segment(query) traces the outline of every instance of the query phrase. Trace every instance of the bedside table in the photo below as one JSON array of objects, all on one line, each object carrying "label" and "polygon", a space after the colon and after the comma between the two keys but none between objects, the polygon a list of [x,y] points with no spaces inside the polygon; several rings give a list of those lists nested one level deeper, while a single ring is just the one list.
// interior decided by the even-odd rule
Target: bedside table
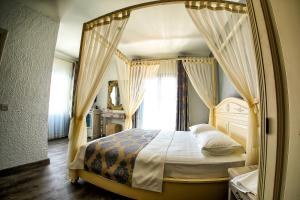
[{"label": "bedside table", "polygon": [[[255,200],[256,198],[254,195],[250,194],[246,194],[238,190],[234,185],[229,182],[228,196],[228,200]],[[247,166],[243,167],[231,168],[228,169],[228,173],[230,178],[230,180],[237,176],[250,172],[256,170],[258,166],[256,165],[252,165],[254,166]]]}]

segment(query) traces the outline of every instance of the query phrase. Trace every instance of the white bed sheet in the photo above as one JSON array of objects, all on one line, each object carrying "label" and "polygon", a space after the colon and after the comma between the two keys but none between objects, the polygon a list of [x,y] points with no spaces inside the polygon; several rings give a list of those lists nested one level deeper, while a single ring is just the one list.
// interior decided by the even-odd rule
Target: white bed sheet
[{"label": "white bed sheet", "polygon": [[165,162],[164,173],[164,177],[173,178],[219,178],[228,177],[227,169],[231,167],[237,167],[244,166],[245,160],[245,154],[233,154],[225,156],[214,156],[204,155],[201,150],[201,139],[205,134],[205,132],[198,134],[196,138],[192,132],[182,131],[176,131],[171,144],[168,150]]},{"label": "white bed sheet", "polygon": [[[228,177],[227,169],[231,167],[237,167],[244,166],[245,160],[245,154],[234,154],[226,156],[212,156],[204,155],[201,151],[201,134],[205,134],[204,132],[200,134],[196,137],[192,132],[186,131],[176,131],[174,135],[173,139],[170,145],[165,159],[164,170],[164,177],[167,178],[219,178]],[[69,167],[72,169],[84,169],[84,158],[86,147],[90,142],[87,145],[81,146],[77,154],[75,159]]]}]

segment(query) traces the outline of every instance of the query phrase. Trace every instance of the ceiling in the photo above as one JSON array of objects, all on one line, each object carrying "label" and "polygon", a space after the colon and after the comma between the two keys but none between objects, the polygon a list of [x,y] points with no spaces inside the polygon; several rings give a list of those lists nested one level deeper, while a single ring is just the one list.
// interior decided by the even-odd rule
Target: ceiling
[{"label": "ceiling", "polygon": [[[174,5],[157,6],[134,11],[132,12],[118,47],[124,54],[131,58],[146,57],[174,57],[180,55],[189,55],[208,56],[210,51],[185,10],[183,3]],[[62,0],[19,0],[28,6],[56,20],[60,20],[60,24],[57,41],[56,50],[62,52],[75,58],[78,58],[79,52],[82,27],[83,23],[112,11],[129,6],[145,2],[149,2],[153,0],[150,0]]]},{"label": "ceiling", "polygon": [[210,51],[185,9],[184,4],[175,4],[173,5],[168,5],[156,6],[139,10],[133,11],[126,26],[119,44],[119,49],[131,58],[143,57],[175,57],[179,55],[190,55],[209,56]]}]

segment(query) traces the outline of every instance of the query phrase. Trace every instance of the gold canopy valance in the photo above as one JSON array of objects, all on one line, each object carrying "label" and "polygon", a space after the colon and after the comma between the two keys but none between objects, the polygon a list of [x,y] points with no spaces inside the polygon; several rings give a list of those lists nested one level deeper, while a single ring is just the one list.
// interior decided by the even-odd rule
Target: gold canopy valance
[{"label": "gold canopy valance", "polygon": [[[212,10],[224,10],[237,13],[247,13],[247,7],[244,3],[231,2],[220,0],[200,0],[196,1],[174,0],[166,0],[164,1],[158,1],[148,2],[141,4],[121,9],[107,14],[99,17],[87,22],[83,26],[83,32],[94,30],[98,27],[104,25],[110,24],[114,20],[120,20],[124,19],[129,18],[131,11],[153,6],[160,5],[172,4],[177,3],[185,4],[185,8],[196,9],[201,9],[206,8]],[[132,60],[130,59],[122,52],[116,47],[112,47],[115,49],[115,55],[122,60],[127,64],[134,66],[142,63],[145,64],[146,59]],[[97,32],[96,36],[100,41],[102,43],[108,48],[110,45],[104,37]],[[147,59],[147,63],[152,62],[157,63],[159,59],[151,60]],[[205,57],[200,59],[206,59]],[[209,62],[209,58],[208,60],[205,62]],[[189,59],[185,57],[185,59]],[[152,64],[154,63],[149,63]]]},{"label": "gold canopy valance", "polygon": [[196,9],[200,9],[207,8],[213,10],[224,10],[234,12],[243,13],[247,13],[247,8],[246,4],[235,2],[230,2],[222,0],[200,0],[196,1],[176,0],[166,0],[162,1],[161,0],[157,1],[147,2],[140,4],[136,5],[127,7],[101,16],[85,23],[83,29],[83,31],[87,31],[92,29],[95,27],[103,25],[108,24],[113,20],[119,20],[127,18],[130,16],[130,12],[132,11],[141,9],[154,6],[181,3],[181,4],[185,4],[186,8]]},{"label": "gold canopy valance", "polygon": [[185,62],[196,63],[200,63],[211,64],[211,65],[215,64],[216,61],[215,58],[211,57],[184,57],[182,60]]},{"label": "gold canopy valance", "polygon": [[205,8],[216,11],[220,10],[224,10],[232,12],[243,13],[247,13],[247,6],[244,4],[232,2],[222,1],[186,1],[185,6],[186,8],[193,9],[203,9]]},{"label": "gold canopy valance", "polygon": [[83,31],[86,31],[91,30],[96,27],[98,26],[105,25],[111,23],[112,20],[122,20],[130,17],[130,11],[128,10],[122,10],[122,11],[110,14],[111,15],[105,15],[95,19],[92,21],[84,24]]}]

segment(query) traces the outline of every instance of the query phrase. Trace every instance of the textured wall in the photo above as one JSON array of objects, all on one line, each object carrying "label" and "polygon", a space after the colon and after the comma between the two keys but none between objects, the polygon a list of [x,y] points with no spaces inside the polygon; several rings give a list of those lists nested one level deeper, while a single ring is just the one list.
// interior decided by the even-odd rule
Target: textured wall
[{"label": "textured wall", "polygon": [[241,98],[241,97],[229,80],[227,76],[225,75],[223,71],[219,65],[217,65],[217,69],[218,83],[218,94],[219,102],[220,102],[226,98],[230,97],[234,97]]},{"label": "textured wall", "polygon": [[54,21],[27,7],[13,1],[0,0],[0,27],[8,30],[8,36],[6,42],[0,67],[0,103],[8,104],[9,110],[5,112],[0,111],[0,169],[8,168],[45,159],[47,158],[47,128],[48,108],[50,84],[52,65],[59,23]]}]

